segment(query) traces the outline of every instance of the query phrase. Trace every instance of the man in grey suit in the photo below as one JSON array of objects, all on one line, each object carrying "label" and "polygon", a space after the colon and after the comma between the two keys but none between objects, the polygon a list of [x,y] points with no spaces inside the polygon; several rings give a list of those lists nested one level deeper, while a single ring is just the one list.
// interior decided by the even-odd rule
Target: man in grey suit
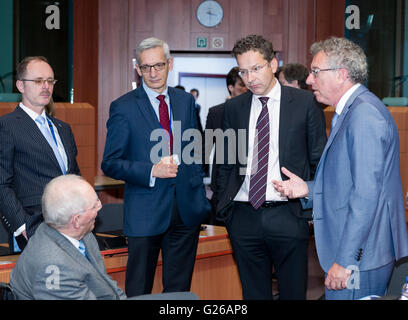
[{"label": "man in grey suit", "polygon": [[331,38],[322,42],[315,43],[311,49],[313,57],[310,74],[306,82],[311,85],[318,101],[335,107],[331,133],[322,155],[313,181],[306,182],[283,167],[282,172],[291,179],[284,181],[274,181],[274,186],[281,194],[290,198],[302,198],[304,208],[313,207],[314,219],[315,240],[320,263],[325,272],[326,299],[357,299],[370,295],[384,295],[395,260],[408,255],[408,244],[400,170],[399,138],[396,125],[390,113],[381,101],[363,85],[367,77],[367,64],[365,54],[359,46],[344,38]]},{"label": "man in grey suit", "polygon": [[[77,150],[73,134],[69,125],[47,114],[45,108],[50,102],[55,84],[54,73],[46,58],[42,57],[27,57],[18,64],[16,85],[22,96],[22,101],[13,112],[0,117],[0,217],[10,233],[10,245],[11,251],[23,249],[42,219],[41,208],[41,198],[45,185],[53,178],[66,173],[81,174],[76,161]],[[17,241],[18,247],[14,244],[13,239]]]},{"label": "man in grey suit", "polygon": [[66,175],[55,178],[46,186],[42,200],[44,222],[40,225],[22,253],[10,275],[10,283],[18,299],[36,300],[41,299],[85,299],[105,299],[114,300],[127,298],[124,293],[105,271],[105,266],[96,240],[92,232],[96,216],[102,205],[91,185],[77,175]]}]

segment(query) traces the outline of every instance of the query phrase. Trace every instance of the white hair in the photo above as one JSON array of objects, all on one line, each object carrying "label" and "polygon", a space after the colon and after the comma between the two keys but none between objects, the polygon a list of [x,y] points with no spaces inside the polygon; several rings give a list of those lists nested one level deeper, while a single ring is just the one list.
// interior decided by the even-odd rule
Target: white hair
[{"label": "white hair", "polygon": [[318,52],[322,51],[327,55],[330,68],[343,68],[348,71],[350,80],[354,83],[364,83],[368,76],[368,68],[366,55],[360,46],[345,38],[331,37],[329,39],[315,43],[311,47],[311,53],[314,57]]},{"label": "white hair", "polygon": [[84,211],[89,205],[89,199],[85,198],[84,192],[89,185],[82,177],[72,174],[67,175],[63,175],[53,179],[46,186],[42,198],[42,206],[44,221],[49,225],[57,229],[61,228],[68,225],[73,215]]},{"label": "white hair", "polygon": [[140,62],[139,57],[140,53],[146,50],[158,47],[164,48],[163,49],[167,60],[171,58],[170,51],[169,47],[167,43],[159,39],[152,37],[150,38],[144,39],[139,45],[136,50],[136,56],[137,62],[140,66]]}]

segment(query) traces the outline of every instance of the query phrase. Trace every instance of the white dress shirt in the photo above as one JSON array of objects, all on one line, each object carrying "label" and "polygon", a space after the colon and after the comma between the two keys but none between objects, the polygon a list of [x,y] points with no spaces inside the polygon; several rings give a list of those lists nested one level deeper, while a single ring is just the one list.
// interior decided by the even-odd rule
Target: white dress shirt
[{"label": "white dress shirt", "polygon": [[[267,104],[269,117],[269,126],[270,130],[269,135],[270,140],[269,145],[268,168],[267,182],[266,197],[266,201],[287,201],[287,197],[283,197],[273,188],[272,180],[282,181],[279,160],[279,121],[280,113],[281,91],[281,86],[277,80],[275,85],[272,89],[265,97],[269,97]],[[249,123],[248,142],[249,143],[248,150],[247,166],[245,179],[239,191],[235,197],[234,201],[248,202],[250,185],[250,179],[253,156],[254,143],[256,130],[256,123],[262,109],[262,104],[259,99],[261,96],[257,95],[253,95],[252,99]]]},{"label": "white dress shirt", "polygon": [[357,90],[360,85],[361,84],[357,83],[348,90],[341,98],[337,104],[335,111],[338,115],[340,115],[345,106],[345,105],[347,101],[353,93]]}]

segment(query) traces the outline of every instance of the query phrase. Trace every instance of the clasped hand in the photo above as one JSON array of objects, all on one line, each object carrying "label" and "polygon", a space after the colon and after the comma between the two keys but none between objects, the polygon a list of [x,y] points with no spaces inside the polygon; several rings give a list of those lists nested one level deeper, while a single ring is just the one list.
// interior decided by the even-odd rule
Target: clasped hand
[{"label": "clasped hand", "polygon": [[173,156],[168,156],[162,158],[159,163],[155,164],[153,167],[152,176],[158,178],[175,178],[177,175],[178,169],[178,165],[174,159]]}]

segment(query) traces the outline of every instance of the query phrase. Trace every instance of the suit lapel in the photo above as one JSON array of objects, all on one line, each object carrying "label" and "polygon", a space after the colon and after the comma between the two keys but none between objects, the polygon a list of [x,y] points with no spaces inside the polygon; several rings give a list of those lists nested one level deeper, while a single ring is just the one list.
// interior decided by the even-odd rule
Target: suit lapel
[{"label": "suit lapel", "polygon": [[73,151],[70,147],[70,142],[69,144],[70,138],[69,131],[65,129],[57,119],[53,117],[49,116],[49,117],[54,125],[57,129],[59,136],[60,136],[63,147],[67,156],[67,165],[68,167],[67,172],[69,172],[72,165],[72,160],[75,156]]},{"label": "suit lapel", "polygon": [[368,90],[364,85],[360,85],[360,86],[350,97],[347,101],[341,113],[338,118],[335,126],[330,134],[324,150],[323,152],[317,168],[316,171],[316,177],[318,176],[319,170],[321,163],[324,163],[327,153],[328,150],[332,144],[341,128],[343,127],[346,122],[347,121],[344,121],[356,98],[360,95]]},{"label": "suit lapel", "polygon": [[281,86],[281,99],[280,104],[279,127],[279,162],[282,167],[284,156],[285,146],[285,142],[288,141],[287,137],[290,126],[286,124],[292,123],[289,118],[295,116],[291,109],[291,104],[292,98],[289,91],[283,86]]},{"label": "suit lapel", "polygon": [[153,129],[155,129],[160,128],[160,124],[159,122],[156,114],[145,91],[141,85],[140,87],[135,90],[135,96],[136,104],[139,109],[144,117],[149,126]]},{"label": "suit lapel", "polygon": [[52,161],[57,167],[59,171],[61,170],[60,166],[51,147],[46,139],[36,124],[28,114],[22,109],[18,106],[15,110],[16,118],[21,124],[20,128],[24,128],[24,134],[32,139],[34,144],[40,145],[44,152],[49,156]]},{"label": "suit lapel", "polygon": [[[248,91],[248,93],[243,93],[247,95],[242,108],[238,105],[239,113],[238,111],[240,122],[238,128],[241,128],[245,130],[246,134],[246,157],[248,157],[249,135],[249,130],[250,116],[252,104],[252,99],[253,95],[252,92]],[[245,164],[245,168],[246,166],[248,164]],[[238,148],[238,144],[237,142],[237,146]]]}]

